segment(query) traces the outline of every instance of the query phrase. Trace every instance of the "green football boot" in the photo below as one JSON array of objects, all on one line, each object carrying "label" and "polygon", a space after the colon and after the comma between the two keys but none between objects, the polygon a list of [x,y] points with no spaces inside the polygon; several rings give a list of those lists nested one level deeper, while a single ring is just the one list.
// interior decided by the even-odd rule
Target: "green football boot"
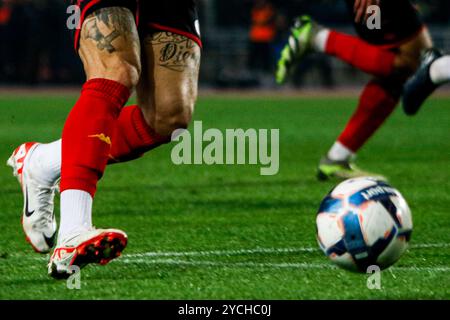
[{"label": "green football boot", "polygon": [[281,84],[285,83],[289,75],[292,74],[296,67],[300,62],[303,57],[314,50],[313,43],[314,36],[323,28],[311,19],[311,17],[305,15],[296,18],[287,43],[282,50],[280,59],[278,60],[276,74],[276,82],[281,85]]},{"label": "green football boot", "polygon": [[334,161],[325,156],[321,159],[318,167],[317,178],[322,181],[329,180],[344,180],[359,177],[368,176],[373,177],[379,180],[387,181],[387,178],[381,175],[365,171],[359,168],[351,161]]}]

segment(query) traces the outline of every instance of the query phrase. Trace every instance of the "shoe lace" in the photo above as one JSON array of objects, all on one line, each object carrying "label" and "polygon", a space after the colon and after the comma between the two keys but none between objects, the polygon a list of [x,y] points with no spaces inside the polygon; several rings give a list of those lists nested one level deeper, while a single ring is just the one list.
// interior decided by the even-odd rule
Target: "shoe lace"
[{"label": "shoe lace", "polygon": [[54,214],[53,210],[54,206],[54,199],[55,193],[58,189],[58,185],[56,184],[52,186],[47,186],[38,184],[36,186],[37,192],[36,197],[39,204],[39,208],[35,208],[40,211],[40,218],[35,222],[35,226],[40,229],[46,229],[49,224],[53,223],[54,218]]}]

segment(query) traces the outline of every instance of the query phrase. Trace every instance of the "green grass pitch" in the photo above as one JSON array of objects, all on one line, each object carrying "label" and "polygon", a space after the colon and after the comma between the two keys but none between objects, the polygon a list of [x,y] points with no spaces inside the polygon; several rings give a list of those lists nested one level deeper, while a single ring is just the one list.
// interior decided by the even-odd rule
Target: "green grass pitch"
[{"label": "green grass pitch", "polygon": [[[25,241],[20,223],[22,197],[18,184],[5,164],[0,166],[0,299],[398,299],[450,299],[450,138],[450,99],[432,98],[416,117],[408,118],[398,109],[379,132],[360,153],[358,163],[364,168],[385,174],[405,196],[413,212],[414,230],[410,249],[394,267],[382,273],[382,290],[369,290],[366,285],[368,275],[351,273],[333,267],[319,250],[315,238],[315,214],[321,199],[336,183],[315,181],[316,162],[332,143],[353,110],[357,98],[285,98],[281,95],[274,98],[200,97],[194,119],[203,120],[203,128],[280,128],[280,172],[274,176],[259,176],[259,166],[244,165],[224,166],[190,165],[174,166],[170,160],[171,145],[159,148],[138,161],[109,167],[100,185],[94,208],[94,224],[99,227],[114,227],[124,229],[129,234],[129,244],[122,257],[105,267],[89,266],[81,272],[81,290],[68,290],[64,281],[55,281],[47,276],[46,265],[48,256],[37,255]],[[36,140],[46,142],[59,137],[66,116],[76,97],[48,96],[42,95],[0,97],[0,159],[3,163],[19,143]]]}]

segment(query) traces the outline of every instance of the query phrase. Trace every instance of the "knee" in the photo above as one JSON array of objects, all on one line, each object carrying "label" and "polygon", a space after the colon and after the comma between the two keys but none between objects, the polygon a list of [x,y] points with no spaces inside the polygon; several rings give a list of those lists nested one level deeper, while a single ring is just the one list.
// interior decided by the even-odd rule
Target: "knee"
[{"label": "knee", "polygon": [[195,102],[194,99],[182,97],[176,97],[172,98],[166,98],[162,101],[157,102],[157,111],[154,118],[154,129],[159,135],[166,136],[170,136],[175,130],[180,129],[186,129],[191,121],[193,110]]}]

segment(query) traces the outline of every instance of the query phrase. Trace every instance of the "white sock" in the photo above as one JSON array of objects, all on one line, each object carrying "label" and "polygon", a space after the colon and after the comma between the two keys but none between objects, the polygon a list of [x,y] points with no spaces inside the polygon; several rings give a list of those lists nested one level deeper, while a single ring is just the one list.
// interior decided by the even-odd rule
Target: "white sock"
[{"label": "white sock", "polygon": [[430,68],[430,77],[433,83],[439,85],[443,84],[447,82],[450,82],[450,55],[449,55],[441,57],[434,62],[433,63]]},{"label": "white sock", "polygon": [[355,153],[346,147],[342,144],[340,142],[336,141],[333,145],[329,151],[327,156],[330,160],[337,161],[347,161],[351,159],[355,154]]},{"label": "white sock", "polygon": [[51,143],[45,144],[41,144],[36,147],[31,155],[30,162],[27,164],[30,166],[30,170],[33,174],[33,178],[37,180],[38,182],[49,186],[54,185],[57,180],[60,176],[61,168],[61,139]]},{"label": "white sock", "polygon": [[324,29],[318,32],[313,40],[313,45],[315,50],[319,52],[325,52],[330,32],[330,30],[328,29]]},{"label": "white sock", "polygon": [[70,235],[76,233],[89,230],[92,226],[92,209],[93,199],[89,193],[81,190],[66,190],[61,193],[60,209],[60,224],[58,236],[58,244],[61,244],[62,241]]}]

